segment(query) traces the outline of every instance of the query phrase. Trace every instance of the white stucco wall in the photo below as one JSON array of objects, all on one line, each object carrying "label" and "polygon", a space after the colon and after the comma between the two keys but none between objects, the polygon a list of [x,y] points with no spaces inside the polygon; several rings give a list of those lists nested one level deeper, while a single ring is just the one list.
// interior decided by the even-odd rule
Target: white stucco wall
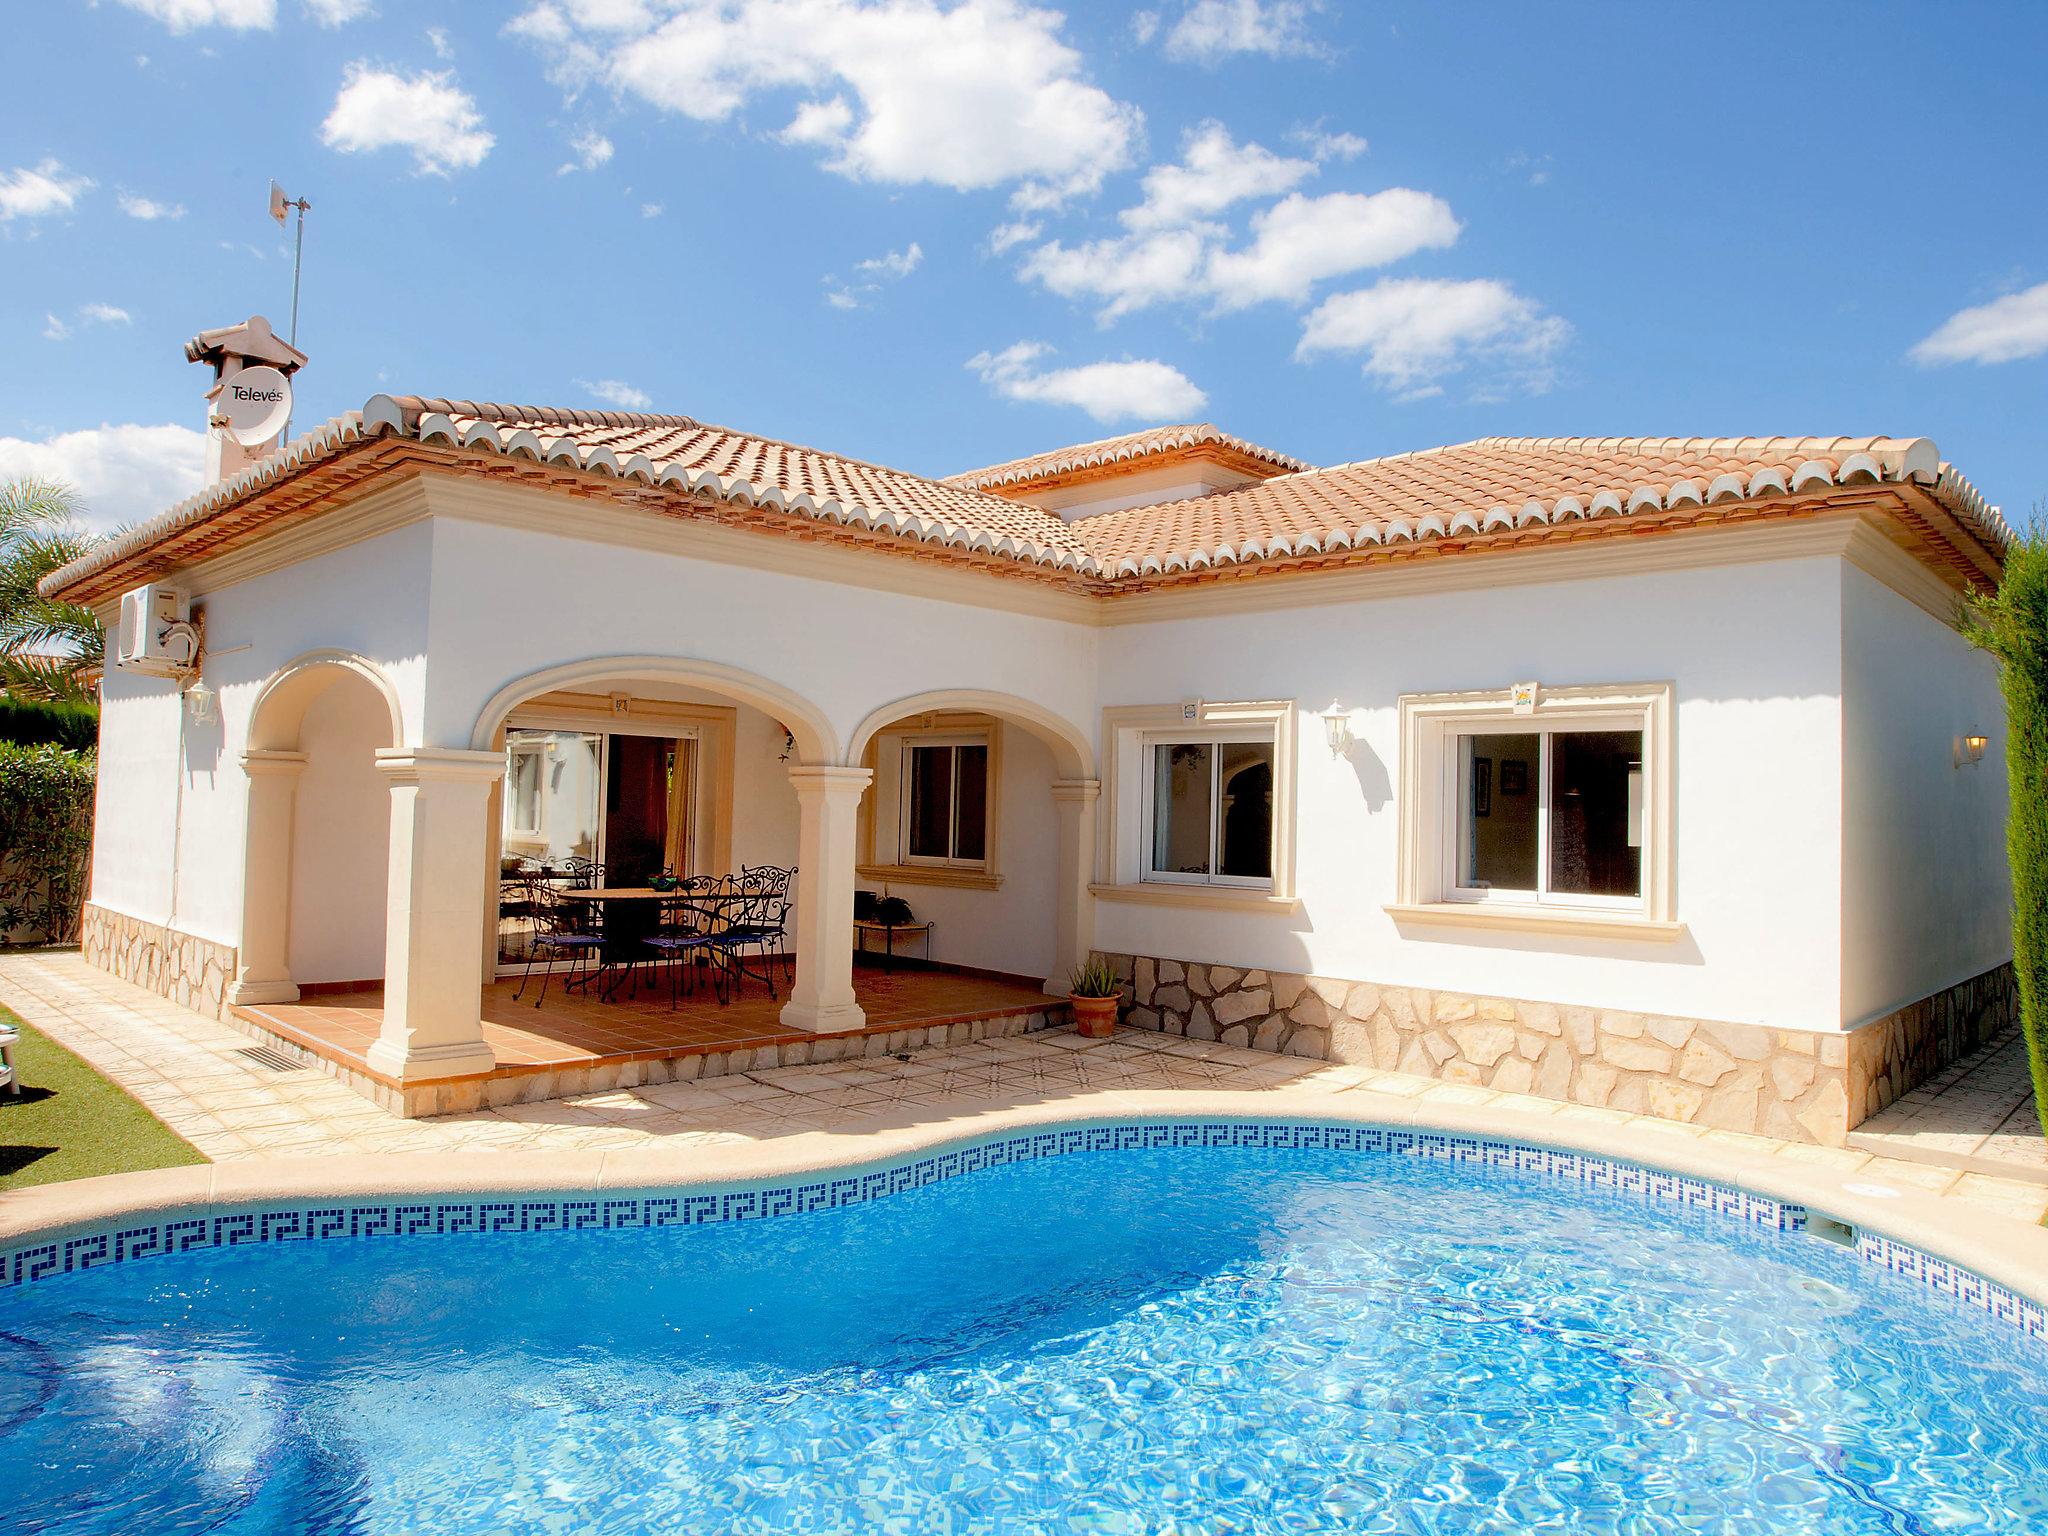
[{"label": "white stucco wall", "polygon": [[[445,516],[207,593],[207,681],[220,692],[221,720],[205,727],[184,722],[169,684],[113,671],[107,682],[94,899],[118,910],[233,943],[239,935],[244,779],[238,764],[257,687],[298,654],[331,646],[369,656],[398,689],[408,744],[466,748],[485,703],[512,682],[598,656],[656,655],[716,663],[761,676],[811,702],[830,723],[841,756],[872,711],[938,689],[986,690],[1023,699],[1098,738],[1102,706],[1283,698],[1300,706],[1296,803],[1299,910],[1273,915],[1098,902],[1098,947],[1438,988],[1827,1029],[1921,995],[2004,959],[1998,704],[1989,668],[1924,614],[1839,560],[1821,557],[1100,627],[868,585]],[[1530,678],[1550,686],[1671,680],[1676,689],[1677,943],[1398,927],[1383,909],[1395,897],[1397,700],[1402,693],[1503,687]],[[1000,892],[906,887],[912,905],[939,922],[934,955],[961,964],[1039,975],[1052,965],[1054,756],[1023,729],[1008,727],[1003,761]],[[738,717],[734,863],[793,861],[796,809],[772,716],[748,707]],[[358,917],[346,943],[321,952],[297,935],[294,960],[347,980],[381,970],[382,935]],[[1355,747],[1333,760],[1315,714],[1333,698],[1354,710]],[[1946,743],[1968,728],[1994,735],[1985,766],[1956,774]],[[370,878],[366,851],[346,884],[359,907]],[[335,791],[368,816],[368,780]],[[174,893],[171,827],[183,802]]]},{"label": "white stucco wall", "polygon": [[842,753],[859,722],[878,706],[922,691],[952,688],[990,689],[1022,697],[1084,725],[1093,720],[1097,630],[997,608],[908,596],[867,587],[475,522],[436,518],[433,544],[432,653],[424,728],[430,744],[465,746],[483,705],[503,686],[552,666],[603,656],[656,655],[714,662],[765,677],[808,699],[830,718]]},{"label": "white stucco wall", "polygon": [[[420,523],[272,572],[194,595],[204,603],[206,623],[205,681],[218,692],[218,716],[204,725],[188,719],[173,683],[109,668],[102,729],[101,814],[94,843],[93,900],[114,910],[230,944],[239,940],[246,781],[240,763],[258,690],[280,667],[310,651],[332,648],[354,651],[372,660],[397,688],[409,732],[422,716],[431,527]],[[176,828],[175,890],[170,845]]]},{"label": "white stucco wall", "polygon": [[170,923],[173,913],[173,872],[182,770],[181,703],[173,684],[109,668],[104,681],[97,777],[91,899],[99,904],[153,923]]},{"label": "white stucco wall", "polygon": [[387,779],[376,767],[375,750],[390,745],[387,706],[370,684],[346,678],[329,687],[308,708],[301,727],[300,748],[309,755],[295,794],[288,954],[292,976],[299,983],[367,980],[383,976],[391,795]]},{"label": "white stucco wall", "polygon": [[[1840,1022],[1839,561],[1812,559],[1420,596],[1117,628],[1104,648],[1104,705],[1293,698],[1301,705],[1297,821],[1299,911],[1269,916],[1098,902],[1096,932],[1099,947],[1444,989],[1800,1027],[1833,1028]],[[1446,929],[1399,929],[1383,909],[1396,895],[1397,700],[1402,693],[1503,688],[1529,678],[1548,685],[1673,681],[1675,689],[1677,915],[1687,934],[1674,943]],[[1350,756],[1333,760],[1316,713],[1334,699],[1357,712]]]},{"label": "white stucco wall", "polygon": [[796,862],[798,850],[798,805],[787,775],[788,762],[782,761],[786,743],[782,731],[764,712],[742,705],[735,712],[734,788],[732,846],[735,865],[771,865],[787,868]]},{"label": "white stucco wall", "polygon": [[[2004,710],[1994,663],[1954,630],[1855,567],[1842,568],[1844,656],[1844,930],[1841,956],[1844,1018],[1859,1023],[2001,964],[2011,957],[2010,888],[2004,847],[2007,783],[2004,756]],[[1956,740],[1971,733],[1989,737],[1979,764],[1956,767]]]},{"label": "white stucco wall", "polygon": [[[1055,964],[1054,915],[1058,852],[1056,815],[1050,792],[1056,771],[1051,751],[1030,732],[1012,723],[1002,725],[995,858],[1002,885],[992,890],[861,879],[860,887],[899,896],[910,904],[918,920],[936,922],[929,950],[934,961],[1044,980]],[[924,946],[915,939],[904,941],[903,953],[921,957]],[[881,940],[869,941],[879,953]]]}]

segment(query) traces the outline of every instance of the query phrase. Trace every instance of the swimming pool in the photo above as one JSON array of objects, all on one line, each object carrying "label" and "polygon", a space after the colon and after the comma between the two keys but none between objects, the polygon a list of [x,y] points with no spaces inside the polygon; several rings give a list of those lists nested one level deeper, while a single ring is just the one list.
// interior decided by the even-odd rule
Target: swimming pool
[{"label": "swimming pool", "polygon": [[[770,1193],[362,1204],[249,1218],[249,1240],[16,1285],[0,1318],[0,1531],[1140,1531],[2011,1532],[2048,1530],[2048,1348],[2007,1321],[1801,1233],[1796,1208],[1591,1159],[1361,1128],[1149,1127],[1003,1142],[891,1172],[821,1178]],[[348,1231],[437,1231],[419,1239],[346,1236]],[[180,1246],[155,1228],[129,1246]]]}]

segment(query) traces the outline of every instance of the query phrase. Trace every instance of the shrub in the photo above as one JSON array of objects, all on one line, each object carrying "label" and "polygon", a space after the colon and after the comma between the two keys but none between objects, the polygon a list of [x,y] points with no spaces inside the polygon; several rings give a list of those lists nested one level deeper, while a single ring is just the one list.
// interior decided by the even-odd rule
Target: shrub
[{"label": "shrub", "polygon": [[1069,985],[1069,995],[1084,998],[1104,998],[1120,996],[1121,983],[1107,959],[1096,953],[1073,970]]},{"label": "shrub", "polygon": [[82,752],[93,752],[97,747],[99,711],[90,704],[64,703],[0,695],[0,741],[27,745],[52,744]]},{"label": "shrub", "polygon": [[2014,965],[2021,1019],[2043,1131],[2048,1134],[2048,546],[2039,535],[2017,543],[2007,552],[1999,591],[1973,603],[1966,629],[1973,641],[1997,657],[2007,712],[2006,752],[2009,778],[2008,854],[2013,885]]},{"label": "shrub", "polygon": [[93,756],[48,744],[29,746],[0,742],[0,937],[30,933],[60,944],[75,939],[85,887],[91,846],[95,764]]}]

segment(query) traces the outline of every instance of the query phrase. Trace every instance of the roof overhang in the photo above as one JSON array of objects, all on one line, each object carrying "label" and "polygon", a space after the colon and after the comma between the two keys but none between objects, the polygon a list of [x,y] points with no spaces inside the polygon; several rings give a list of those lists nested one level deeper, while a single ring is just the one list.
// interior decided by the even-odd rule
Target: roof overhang
[{"label": "roof overhang", "polygon": [[1154,556],[1088,556],[960,526],[942,517],[883,512],[634,457],[625,462],[562,431],[458,423],[416,399],[380,396],[54,573],[41,584],[45,594],[100,607],[127,590],[335,512],[394,480],[429,469],[536,488],[588,503],[596,498],[655,516],[714,522],[759,533],[839,544],[1102,598],[1308,572],[1729,527],[1755,528],[1847,510],[1868,515],[1904,550],[1960,591],[1995,585],[2011,535],[1997,514],[1924,440],[1902,440],[1896,452],[1860,453],[1713,481],[1630,486],[1557,500],[1331,526]]}]

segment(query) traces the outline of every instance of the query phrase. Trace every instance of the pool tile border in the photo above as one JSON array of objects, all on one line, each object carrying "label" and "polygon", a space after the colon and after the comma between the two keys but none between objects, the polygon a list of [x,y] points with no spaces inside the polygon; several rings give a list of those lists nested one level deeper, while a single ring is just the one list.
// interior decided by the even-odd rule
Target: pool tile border
[{"label": "pool tile border", "polygon": [[[299,1203],[113,1224],[98,1230],[0,1250],[0,1289],[88,1270],[201,1249],[348,1238],[594,1230],[703,1225],[772,1218],[859,1205],[994,1167],[1084,1152],[1173,1149],[1314,1150],[1428,1158],[1505,1172],[1535,1174],[1646,1201],[1677,1205],[1782,1234],[1801,1234],[1809,1225],[1806,1207],[1711,1181],[1657,1170],[1597,1155],[1515,1141],[1417,1129],[1347,1123],[1184,1119],[1116,1122],[991,1135],[919,1156],[841,1173],[789,1177],[725,1188],[615,1195],[433,1196]],[[2048,1343],[2048,1308],[1953,1262],[1876,1233],[1862,1231],[1854,1249],[1861,1261],[1926,1287]]]}]

